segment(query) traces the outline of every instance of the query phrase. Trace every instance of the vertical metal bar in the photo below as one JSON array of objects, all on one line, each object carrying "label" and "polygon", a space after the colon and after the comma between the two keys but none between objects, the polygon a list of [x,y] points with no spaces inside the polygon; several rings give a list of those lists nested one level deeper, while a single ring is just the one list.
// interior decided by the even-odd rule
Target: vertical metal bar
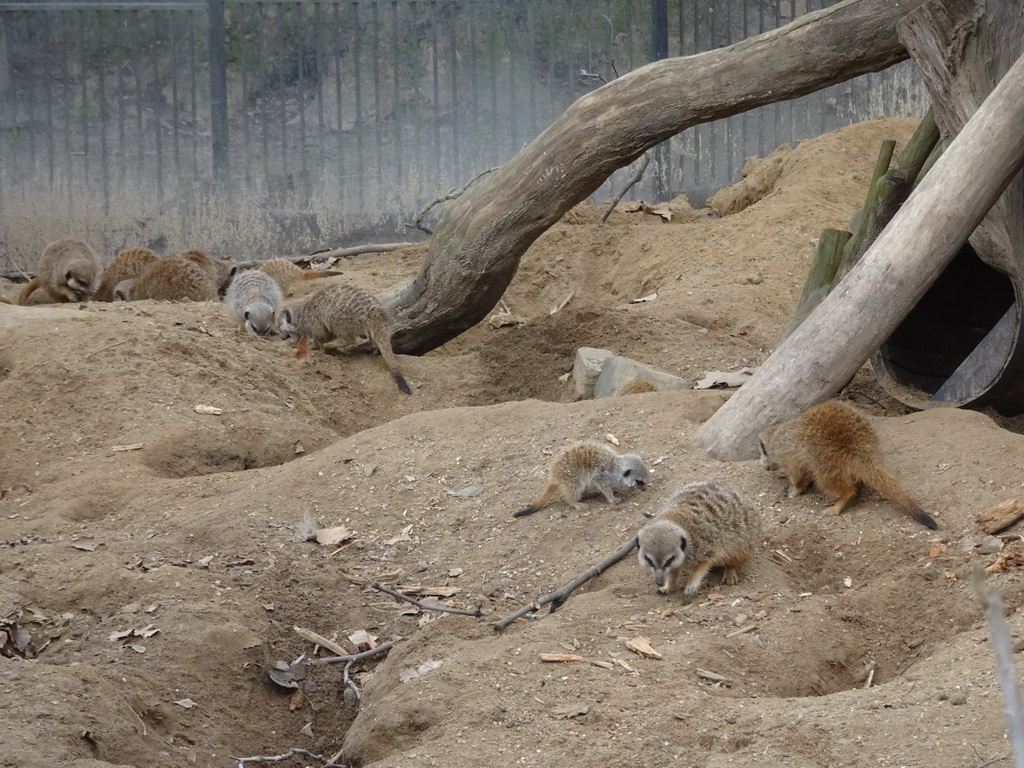
[{"label": "vertical metal bar", "polygon": [[449,58],[451,101],[452,157],[449,167],[453,169],[455,177],[453,181],[457,183],[465,176],[463,160],[460,150],[460,120],[461,114],[458,84],[458,64],[456,28],[457,8],[454,3],[448,3],[447,7],[449,31]]},{"label": "vertical metal bar", "polygon": [[252,161],[250,120],[248,107],[251,95],[248,71],[249,53],[248,48],[249,42],[244,31],[249,28],[252,16],[251,6],[238,6],[237,11],[239,18],[238,29],[241,30],[240,35],[238,63],[241,74],[242,102],[241,115],[242,123],[243,145],[242,160],[244,177],[245,193],[251,191],[253,185],[252,172]]},{"label": "vertical metal bar", "polygon": [[270,99],[268,78],[265,63],[267,55],[265,33],[265,28],[269,25],[266,16],[266,5],[262,2],[257,5],[258,18],[257,51],[257,70],[260,92],[259,109],[261,124],[261,141],[263,173],[263,183],[265,188],[269,187],[270,172],[269,167],[269,133],[268,116]]},{"label": "vertical metal bar", "polygon": [[491,32],[489,49],[491,53],[490,60],[491,102],[491,155],[492,165],[500,164],[500,155],[498,151],[499,144],[498,139],[498,99],[496,47],[494,43],[494,31],[497,27],[497,3],[490,3],[490,28]]},{"label": "vertical metal bar", "polygon": [[[344,192],[345,188],[345,163],[343,129],[343,113],[341,57],[338,47],[334,46],[336,117],[337,122],[336,139],[338,190],[338,206],[342,213],[343,222],[345,218]],[[342,29],[340,18],[340,3],[335,3],[333,7],[333,27],[339,35]]]},{"label": "vertical metal bar", "polygon": [[517,153],[519,147],[518,134],[518,114],[516,93],[518,81],[516,74],[516,47],[512,32],[512,25],[506,17],[503,27],[505,32],[504,36],[509,60],[509,101],[510,117],[509,122],[510,130],[509,147],[511,157]]},{"label": "vertical metal bar", "polygon": [[380,194],[380,186],[383,175],[383,138],[382,109],[380,75],[380,61],[381,51],[379,43],[380,34],[379,23],[378,2],[373,2],[371,6],[373,59],[374,95],[374,103],[375,113],[374,118],[376,153],[376,176],[378,188],[378,197]]},{"label": "vertical metal bar", "polygon": [[285,46],[287,23],[286,17],[287,13],[285,4],[280,2],[276,4],[278,47],[278,55],[275,82],[278,89],[280,114],[281,170],[285,182],[287,182],[288,172],[287,149],[287,85],[286,81],[287,69],[287,52]]},{"label": "vertical metal bar", "polygon": [[480,64],[478,56],[476,13],[477,4],[469,3],[467,8],[469,17],[469,41],[468,45],[470,58],[470,97],[472,106],[471,111],[472,116],[469,130],[473,138],[472,144],[473,150],[472,170],[476,173],[481,171],[484,165],[480,151],[482,143],[478,73]]},{"label": "vertical metal bar", "polygon": [[433,179],[439,180],[441,172],[441,143],[439,77],[438,26],[438,4],[435,0],[430,3],[431,25],[431,64],[432,68],[433,142],[432,152],[434,160]]},{"label": "vertical metal bar", "polygon": [[[413,144],[413,159],[415,163],[415,198],[418,202],[422,202],[424,198],[424,153],[423,149],[425,141],[424,134],[423,116],[420,107],[420,98],[414,98],[410,101]],[[420,31],[424,26],[421,22],[423,14],[423,5],[415,0],[409,6],[413,16],[411,26],[413,37],[414,48],[418,53],[421,40]],[[420,74],[419,59],[417,54],[415,67],[416,91],[419,91]]]},{"label": "vertical metal bar", "polygon": [[190,103],[192,134],[192,182],[195,187],[199,180],[199,136],[197,127],[199,123],[198,118],[198,101],[197,97],[198,87],[198,65],[195,40],[198,26],[199,15],[197,11],[193,10],[189,12],[189,54],[191,63],[190,68]]},{"label": "vertical metal bar", "polygon": [[318,127],[318,178],[322,178],[326,163],[326,131],[323,101],[323,88],[324,74],[323,69],[325,65],[326,56],[323,38],[323,24],[322,2],[316,2],[314,6],[315,44],[315,75]]},{"label": "vertical metal bar", "polygon": [[400,47],[398,1],[392,0],[391,7],[392,39],[392,48],[394,64],[393,81],[393,151],[395,156],[396,170],[395,178],[398,190],[402,188],[404,181],[402,134],[402,111],[400,81],[402,65]]},{"label": "vertical metal bar", "polygon": [[87,26],[85,22],[86,16],[85,11],[80,11],[75,14],[79,32],[77,53],[81,66],[79,74],[81,102],[79,115],[81,123],[83,156],[83,189],[89,192],[92,186],[90,174],[89,124],[88,105],[88,79],[84,59],[87,41]]},{"label": "vertical metal bar", "polygon": [[[46,115],[47,135],[48,173],[48,190],[52,193],[55,183],[56,160],[55,133],[53,115],[53,95],[52,71],[49,71],[45,79]],[[57,41],[54,26],[54,17],[48,11],[45,16],[46,22],[46,38],[52,50],[58,50],[56,42]]]},{"label": "vertical metal bar", "polygon": [[539,132],[538,128],[535,67],[537,58],[536,43],[536,34],[535,30],[536,20],[534,10],[536,5],[531,0],[527,0],[527,28],[528,50],[528,64],[527,69],[529,73],[528,79],[529,95],[529,121],[528,138],[532,140]]},{"label": "vertical metal bar", "polygon": [[227,183],[229,171],[226,62],[224,0],[207,0],[211,111],[210,119],[211,129],[211,148],[214,180],[219,186]]},{"label": "vertical metal bar", "polygon": [[[24,101],[25,107],[25,132],[28,136],[29,152],[29,170],[25,177],[26,182],[33,180],[35,176],[37,159],[36,145],[35,114],[34,104],[35,98],[34,78],[25,78],[25,97]],[[30,13],[20,14],[24,22],[25,32],[24,39],[28,39],[28,29],[31,18]]]},{"label": "vertical metal bar", "polygon": [[358,198],[362,200],[364,192],[364,162],[362,122],[361,83],[361,32],[359,14],[359,3],[354,0],[351,4],[353,15],[353,27],[352,34],[353,44],[352,51],[354,71],[354,81],[355,117],[353,127],[356,134],[357,170],[358,176],[357,180]]},{"label": "vertical metal bar", "polygon": [[109,55],[104,36],[104,14],[102,10],[98,10],[95,15],[97,22],[97,44],[99,48],[99,54],[98,58],[100,62],[97,73],[100,122],[100,142],[101,168],[103,199],[103,214],[109,216],[110,208],[111,186],[110,181],[110,167],[108,147],[108,108],[106,96],[105,77],[104,71],[106,63],[109,59]]},{"label": "vertical metal bar", "polygon": [[[137,183],[140,190],[145,188],[145,174],[144,149],[145,145],[143,125],[142,60],[142,50],[140,45],[132,45],[133,56],[132,65],[135,77],[135,101],[136,135],[138,143]],[[136,39],[143,34],[142,10],[134,10],[135,31],[134,35]],[[129,33],[129,38],[134,37]]]},{"label": "vertical metal bar", "polygon": [[[158,203],[162,208],[164,197],[163,160],[162,153],[163,141],[161,125],[162,119],[160,98],[155,98],[154,103],[154,126],[156,175],[157,197]],[[159,93],[161,83],[159,64],[160,45],[159,26],[157,11],[152,9],[151,14],[153,33],[153,41],[150,48],[154,88]]]},{"label": "vertical metal bar", "polygon": [[178,72],[179,66],[177,16],[178,12],[174,10],[168,10],[169,39],[171,54],[171,83],[172,115],[172,138],[176,186],[175,194],[180,195],[182,190],[182,182],[180,148],[179,123]]},{"label": "vertical metal bar", "polygon": [[113,12],[115,34],[113,44],[117,61],[117,81],[116,86],[117,100],[118,148],[119,160],[118,164],[117,185],[119,189],[124,189],[129,155],[126,139],[125,114],[125,80],[124,76],[125,64],[121,59],[122,45],[122,34],[125,27],[126,15],[123,10],[119,9]]},{"label": "vertical metal bar", "polygon": [[[651,44],[653,60],[658,61],[668,57],[668,7],[667,0],[651,0],[652,24],[652,37]],[[653,154],[654,164],[654,171],[651,178],[652,195],[657,203],[667,199],[667,188],[666,179],[670,173],[670,157],[669,146],[668,142],[662,142],[654,148]]]},{"label": "vertical metal bar", "polygon": [[303,6],[295,3],[292,7],[292,12],[295,30],[297,65],[297,96],[299,123],[300,155],[300,179],[297,185],[298,199],[305,203],[307,199],[309,178],[306,139],[306,112],[305,108],[306,98],[306,53],[303,41],[305,36]]}]

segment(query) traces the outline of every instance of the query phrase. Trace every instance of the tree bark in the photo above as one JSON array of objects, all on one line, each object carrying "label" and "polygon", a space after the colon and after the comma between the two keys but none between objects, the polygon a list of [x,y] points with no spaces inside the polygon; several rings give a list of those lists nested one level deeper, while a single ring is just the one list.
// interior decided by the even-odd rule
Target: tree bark
[{"label": "tree bark", "polygon": [[728,47],[688,57],[660,60],[625,75],[582,97],[512,160],[452,205],[439,221],[422,268],[414,278],[391,287],[380,296],[393,318],[395,352],[418,355],[443,344],[482,320],[501,298],[529,245],[576,203],[590,195],[615,170],[631,163],[648,149],[694,125],[730,116],[765,104],[794,98],[869,72],[881,70],[908,57],[896,34],[896,22],[926,0],[847,0],[832,7],[797,18],[790,24]]},{"label": "tree bark", "polygon": [[1016,62],[935,164],[889,225],[847,277],[779,348],[758,371],[698,432],[695,443],[715,458],[734,460],[756,456],[756,434],[767,425],[787,419],[835,393],[883,342],[940,274],[1021,167],[1024,157],[1024,56]]}]

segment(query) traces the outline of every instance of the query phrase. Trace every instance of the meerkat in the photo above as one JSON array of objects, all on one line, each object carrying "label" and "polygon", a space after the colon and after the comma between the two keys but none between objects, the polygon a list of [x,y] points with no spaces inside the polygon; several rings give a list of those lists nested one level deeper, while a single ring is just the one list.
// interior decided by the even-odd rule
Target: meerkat
[{"label": "meerkat", "polygon": [[806,490],[813,482],[821,491],[838,499],[826,512],[838,515],[853,499],[862,484],[874,488],[895,503],[927,528],[937,529],[937,522],[921,508],[883,465],[877,433],[866,418],[854,407],[844,402],[832,400],[810,407],[794,419],[764,430],[759,437],[760,462],[769,472],[781,469],[787,474],[790,484],[788,495],[792,498]]},{"label": "meerkat", "polygon": [[114,287],[113,296],[114,300],[134,301],[148,299],[172,301],[177,300],[208,301],[218,299],[218,292],[216,278],[210,271],[193,260],[177,256],[158,259],[150,263],[138,277],[122,281]]},{"label": "meerkat", "polygon": [[755,555],[761,536],[761,519],[757,508],[725,482],[717,480],[689,483],[674,493],[658,514],[638,531],[639,562],[650,571],[657,585],[659,594],[667,594],[675,589],[682,574],[689,574],[686,582],[685,595],[694,595],[712,568],[721,567],[724,571],[724,583],[730,585],[739,582],[738,571]]},{"label": "meerkat", "polygon": [[284,294],[290,294],[292,288],[297,282],[342,275],[340,271],[324,270],[306,270],[302,269],[287,259],[281,258],[274,258],[264,262],[260,265],[259,270],[269,275],[276,280]]},{"label": "meerkat", "polygon": [[639,378],[635,378],[626,382],[615,391],[615,396],[622,396],[660,391],[658,387],[652,382],[648,380]]},{"label": "meerkat", "polygon": [[75,239],[64,239],[49,244],[44,249],[38,263],[36,276],[23,287],[18,299],[19,305],[27,305],[30,297],[36,289],[41,288],[56,302],[71,302],[85,300],[93,295],[96,278],[100,271],[100,262],[98,256],[88,244],[83,241]]},{"label": "meerkat", "polygon": [[559,496],[579,511],[585,508],[581,501],[585,496],[600,494],[611,504],[619,504],[622,500],[614,496],[614,488],[619,487],[646,489],[649,478],[649,471],[638,454],[618,454],[611,447],[595,442],[577,442],[561,450],[554,458],[549,467],[545,485],[534,503],[514,513],[513,517],[523,517],[534,513]]},{"label": "meerkat", "polygon": [[224,308],[242,324],[247,331],[260,336],[272,335],[275,331],[275,317],[278,309],[283,300],[282,290],[274,278],[263,272],[253,269],[237,273],[232,280],[223,299]]},{"label": "meerkat", "polygon": [[400,389],[407,394],[411,394],[411,390],[399,368],[391,343],[391,324],[387,312],[376,297],[363,289],[351,285],[339,284],[322,288],[304,300],[292,303],[282,309],[277,320],[280,333],[285,340],[297,342],[304,336],[317,345],[322,346],[338,338],[348,344],[367,339],[375,345]]},{"label": "meerkat", "polygon": [[218,296],[224,296],[229,285],[238,268],[236,264],[229,258],[211,258],[198,249],[189,249],[177,254],[178,258],[189,260],[204,268],[210,274],[216,285]]},{"label": "meerkat", "polygon": [[123,281],[136,277],[144,271],[148,265],[159,258],[156,253],[147,248],[141,247],[121,251],[114,258],[103,270],[94,297],[94,301],[109,302],[114,300],[113,292],[116,286]]}]

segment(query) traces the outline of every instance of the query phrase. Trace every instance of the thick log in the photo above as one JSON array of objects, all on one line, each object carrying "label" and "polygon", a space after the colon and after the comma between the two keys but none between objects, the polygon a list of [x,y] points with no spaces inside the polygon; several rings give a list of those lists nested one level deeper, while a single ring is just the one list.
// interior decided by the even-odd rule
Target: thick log
[{"label": "thick log", "polygon": [[824,229],[821,234],[815,256],[808,273],[797,309],[782,338],[789,336],[828,294],[836,281],[836,275],[844,254],[844,249],[851,236],[846,230]]},{"label": "thick log", "polygon": [[[958,133],[999,80],[1024,51],[1024,19],[1019,2],[971,0],[932,0],[908,14],[898,25],[898,33],[917,65],[932,97],[935,118],[945,146]],[[1018,283],[1024,279],[1024,174],[1015,179],[970,237],[970,243],[980,258]]]},{"label": "thick log", "polygon": [[696,443],[715,458],[733,460],[752,458],[756,455],[756,435],[764,427],[787,419],[836,393],[890,334],[940,274],[1024,163],[1024,56],[1013,65],[850,274],[756,372],[752,378],[697,432]]},{"label": "thick log", "polygon": [[529,245],[575,204],[589,195],[614,171],[634,161],[648,149],[694,125],[733,115],[765,104],[790,99],[898,63],[907,55],[895,32],[897,21],[925,0],[850,0],[800,17],[787,25],[728,47],[686,57],[660,60],[631,72],[583,96],[513,159],[454,203],[439,220],[421,271],[413,278],[390,288],[380,297],[393,316],[395,352],[419,355],[444,343],[482,320],[502,296]]}]

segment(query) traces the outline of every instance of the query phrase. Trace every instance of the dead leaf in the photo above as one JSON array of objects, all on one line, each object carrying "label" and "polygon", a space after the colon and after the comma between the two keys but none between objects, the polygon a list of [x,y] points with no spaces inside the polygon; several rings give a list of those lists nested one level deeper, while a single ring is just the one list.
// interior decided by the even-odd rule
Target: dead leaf
[{"label": "dead leaf", "polygon": [[302,705],[304,699],[304,695],[302,689],[296,689],[289,699],[289,705],[288,707],[289,711],[294,711]]},{"label": "dead leaf", "polygon": [[189,698],[182,699],[171,702],[186,709],[190,709],[194,708],[198,705]]},{"label": "dead leaf", "polygon": [[552,653],[540,653],[539,657],[542,662],[553,663],[558,663],[579,662],[586,663],[587,659],[581,656],[574,654]]},{"label": "dead leaf", "polygon": [[71,541],[70,544],[74,548],[87,551],[93,551],[101,544],[93,537],[80,537]]},{"label": "dead leaf", "polygon": [[709,389],[715,387],[739,387],[749,380],[756,370],[752,368],[746,367],[734,372],[711,371],[706,372],[704,377],[695,383],[693,388],[698,390]]},{"label": "dead leaf", "polygon": [[308,346],[309,340],[307,335],[303,335],[299,340],[297,344],[297,349],[295,355],[295,359],[300,360],[306,359],[308,355]]},{"label": "dead leaf", "polygon": [[353,532],[345,526],[338,526],[336,527],[319,529],[315,535],[317,542],[323,546],[335,546],[353,537]]},{"label": "dead leaf", "polygon": [[299,732],[303,734],[310,737],[315,737],[313,732],[311,723],[306,723]]},{"label": "dead leaf", "polygon": [[263,607],[266,611],[271,612],[275,610],[275,604],[273,603],[265,603],[264,602]]},{"label": "dead leaf", "polygon": [[499,329],[505,327],[512,327],[522,324],[523,321],[508,312],[499,312],[490,316],[487,322],[492,328]]},{"label": "dead leaf", "polygon": [[385,545],[392,545],[404,541],[411,541],[412,539],[410,533],[413,526],[412,523],[402,529],[400,533],[384,541]]},{"label": "dead leaf", "polygon": [[359,647],[366,646],[366,651],[376,647],[377,636],[372,635],[364,630],[357,630],[348,636],[348,640],[356,646]]},{"label": "dead leaf", "polygon": [[938,544],[931,547],[928,555],[930,559],[935,559],[939,557],[945,553],[947,549],[946,544]]},{"label": "dead leaf", "polygon": [[294,444],[293,443],[294,453],[297,455],[305,453],[305,449],[300,440],[296,440]]},{"label": "dead leaf", "polygon": [[656,206],[650,206],[646,204],[642,204],[642,209],[645,214],[652,215],[656,215],[662,217],[664,221],[669,222],[671,221],[673,214],[668,204],[663,204]]},{"label": "dead leaf", "polygon": [[125,647],[129,648],[140,654],[144,653],[146,649],[144,645],[138,644],[134,644],[128,643]]},{"label": "dead leaf", "polygon": [[962,542],[962,548],[964,552],[973,553],[982,555],[999,553],[1003,546],[1002,540],[996,537],[988,535],[969,537],[965,538]]},{"label": "dead leaf", "polygon": [[108,636],[108,641],[113,642],[130,636],[134,633],[134,629],[130,628],[123,631],[116,631],[112,633]]},{"label": "dead leaf", "polygon": [[424,675],[428,672],[438,668],[442,665],[442,661],[433,660],[429,660],[415,667],[409,666],[399,668],[399,677],[402,682],[407,682],[411,680]]},{"label": "dead leaf", "polygon": [[482,486],[471,485],[458,491],[447,491],[447,495],[462,498],[472,498],[480,495],[484,490]]},{"label": "dead leaf", "polygon": [[114,452],[124,452],[138,450],[144,448],[144,443],[133,443],[135,444],[113,445],[111,449]]},{"label": "dead leaf", "polygon": [[306,510],[302,521],[295,526],[296,534],[300,541],[311,541],[316,540],[319,529],[319,525],[309,510]]},{"label": "dead leaf", "polygon": [[570,719],[583,716],[589,713],[590,709],[589,705],[575,704],[555,706],[550,713],[557,719]]},{"label": "dead leaf", "polygon": [[626,647],[641,657],[658,660],[664,659],[662,655],[653,649],[648,638],[643,636],[638,636],[624,641]]},{"label": "dead leaf", "polygon": [[196,413],[204,415],[220,415],[224,412],[222,408],[201,404],[196,404],[193,409]]}]

